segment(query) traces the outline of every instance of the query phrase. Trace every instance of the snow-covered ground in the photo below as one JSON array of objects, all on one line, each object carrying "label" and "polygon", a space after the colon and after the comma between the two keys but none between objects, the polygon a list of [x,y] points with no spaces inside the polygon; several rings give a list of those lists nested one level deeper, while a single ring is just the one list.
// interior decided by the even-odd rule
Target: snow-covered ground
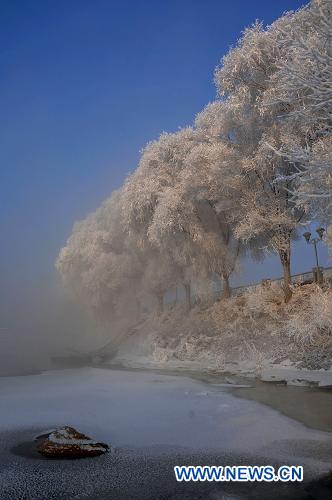
[{"label": "snow-covered ground", "polygon": [[[43,498],[34,488],[35,480],[41,473],[40,480],[50,474],[48,481],[57,481],[64,463],[46,461],[42,459],[17,456],[9,449],[33,438],[36,433],[61,425],[70,425],[93,438],[107,443],[116,448],[116,452],[104,457],[88,460],[92,465],[87,476],[87,466],[79,467],[76,462],[66,462],[67,475],[71,467],[73,471],[72,482],[78,480],[78,475],[83,474],[89,485],[86,496],[93,498],[93,486],[97,487],[94,479],[88,474],[96,474],[99,466],[100,487],[112,487],[106,482],[105,470],[112,470],[112,461],[115,455],[120,460],[130,450],[145,456],[144,460],[138,460],[139,468],[147,457],[180,454],[187,456],[210,453],[218,457],[220,465],[224,457],[244,457],[250,462],[248,457],[264,457],[265,462],[302,464],[307,467],[308,478],[323,474],[332,468],[331,457],[332,443],[331,434],[310,429],[264,405],[235,397],[219,387],[213,386],[186,377],[91,368],[45,372],[39,375],[0,378],[0,399],[1,403],[0,440],[2,451],[0,455],[0,499],[6,498],[6,492],[21,491],[20,484],[30,492],[27,498]],[[83,498],[82,476],[76,491],[76,498]],[[125,468],[116,469],[118,477]],[[53,498],[50,491],[48,498]]]}]

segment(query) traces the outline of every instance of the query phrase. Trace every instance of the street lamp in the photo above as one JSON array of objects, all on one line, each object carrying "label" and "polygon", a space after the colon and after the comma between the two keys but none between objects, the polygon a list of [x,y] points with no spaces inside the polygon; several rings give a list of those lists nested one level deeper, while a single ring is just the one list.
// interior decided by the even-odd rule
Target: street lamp
[{"label": "street lamp", "polygon": [[307,231],[303,235],[308,245],[309,244],[313,244],[314,246],[316,262],[316,268],[314,268],[314,281],[317,282],[321,283],[323,281],[323,277],[322,268],[319,267],[319,264],[317,248],[317,243],[322,240],[325,230],[322,226],[316,229],[318,236],[319,237],[311,237],[311,232]]}]

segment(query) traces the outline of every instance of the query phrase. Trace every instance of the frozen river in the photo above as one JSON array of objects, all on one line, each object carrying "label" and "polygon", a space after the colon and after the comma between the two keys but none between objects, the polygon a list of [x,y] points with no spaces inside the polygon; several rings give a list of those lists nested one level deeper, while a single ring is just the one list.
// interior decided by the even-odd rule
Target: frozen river
[{"label": "frozen river", "polygon": [[[213,464],[285,464],[304,465],[306,481],[324,474],[332,469],[331,456],[332,444],[331,433],[311,429],[263,404],[236,397],[219,387],[185,377],[151,373],[83,368],[79,369],[45,372],[38,375],[0,378],[0,496],[1,500],[19,498],[208,498],[265,498],[267,485],[256,484],[245,490],[243,485],[198,484],[178,485],[173,478],[173,465],[178,463]],[[109,454],[98,458],[75,461],[50,461],[27,453],[27,443],[31,442],[35,434],[60,425],[70,425],[98,440],[109,443],[115,449]],[[287,498],[288,485],[275,484],[275,498]]]}]

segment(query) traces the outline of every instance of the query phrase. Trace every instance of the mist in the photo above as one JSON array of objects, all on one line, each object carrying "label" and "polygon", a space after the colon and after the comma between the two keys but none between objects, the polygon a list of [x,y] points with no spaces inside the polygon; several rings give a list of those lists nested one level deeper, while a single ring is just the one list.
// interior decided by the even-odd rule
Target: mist
[{"label": "mist", "polygon": [[0,334],[1,338],[0,363],[2,375],[33,373],[37,371],[53,368],[52,356],[89,353],[104,343],[105,332],[64,289],[54,271],[44,284],[35,284],[35,288],[31,287],[23,291],[21,287],[17,290],[14,298],[8,303],[2,301]]},{"label": "mist", "polygon": [[[66,219],[56,221],[59,228],[63,224],[62,234],[55,237],[53,227],[48,230],[47,238],[43,235],[41,239],[37,229],[32,228],[35,240],[22,249],[19,243],[20,231],[15,232],[15,228],[11,228],[13,253],[5,255],[2,246],[3,273],[1,283],[0,337],[1,341],[0,358],[0,370],[2,375],[29,373],[54,367],[52,357],[93,353],[107,343],[117,334],[118,326],[111,322],[107,324],[96,320],[91,314],[64,285],[55,266],[56,255],[70,232],[70,222]],[[276,256],[271,254],[262,262],[256,263],[246,256],[239,264],[239,269],[232,278],[232,286],[239,286],[257,282],[267,277],[280,278],[282,271]],[[311,270],[314,258],[312,247],[307,248],[301,240],[294,243],[292,252],[294,257],[293,274]],[[329,266],[327,246],[320,246],[319,251],[322,266]],[[51,237],[51,248],[47,248],[43,243]],[[184,300],[184,292],[179,289],[178,293],[179,299]],[[170,289],[170,299],[174,300],[175,291]],[[31,258],[37,251],[38,257]]]}]

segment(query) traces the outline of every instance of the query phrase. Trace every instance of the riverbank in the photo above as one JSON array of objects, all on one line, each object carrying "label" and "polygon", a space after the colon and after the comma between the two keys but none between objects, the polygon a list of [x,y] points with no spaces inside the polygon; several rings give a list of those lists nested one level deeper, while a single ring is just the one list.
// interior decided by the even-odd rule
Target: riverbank
[{"label": "riverbank", "polygon": [[261,369],[257,369],[257,366],[252,361],[236,361],[225,363],[222,367],[217,368],[206,361],[198,361],[169,359],[157,361],[151,356],[138,356],[130,352],[122,352],[110,360],[98,365],[99,360],[95,358],[96,366],[120,367],[147,370],[161,370],[166,372],[189,373],[193,376],[198,373],[198,379],[203,373],[210,377],[224,377],[230,375],[252,379],[256,379],[268,383],[284,384],[290,386],[313,387],[327,390],[332,389],[332,369],[310,370],[298,367],[289,360],[279,363],[270,363],[267,361]]},{"label": "riverbank", "polygon": [[96,364],[117,365],[133,368],[156,369],[226,374],[259,379],[265,382],[332,389],[332,292],[329,287],[322,289],[316,285],[307,285],[295,288],[291,302],[284,304],[282,290],[278,285],[259,287],[240,297],[233,297],[211,304],[200,303],[187,312],[181,306],[165,311],[161,314],[151,313],[147,315],[137,324],[126,328],[122,325],[116,335],[112,332],[112,340],[96,352],[92,359]]}]

